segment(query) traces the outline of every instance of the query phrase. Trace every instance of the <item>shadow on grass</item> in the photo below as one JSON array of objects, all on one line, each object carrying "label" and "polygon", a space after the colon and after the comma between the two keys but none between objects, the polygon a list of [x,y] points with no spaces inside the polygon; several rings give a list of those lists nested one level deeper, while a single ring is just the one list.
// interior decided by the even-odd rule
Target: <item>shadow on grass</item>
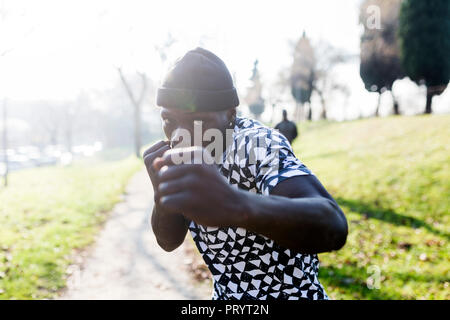
[{"label": "shadow on grass", "polygon": [[375,205],[370,204],[355,200],[344,199],[342,198],[337,198],[336,200],[339,204],[348,208],[353,212],[365,215],[367,217],[376,219],[393,224],[393,225],[406,226],[414,228],[424,228],[430,232],[436,235],[443,237],[448,240],[450,240],[450,235],[447,233],[437,229],[420,219],[400,214],[391,209],[380,208]]},{"label": "shadow on grass", "polygon": [[337,287],[346,294],[351,295],[353,299],[372,300],[400,300],[409,298],[396,292],[391,288],[386,290],[381,282],[380,289],[368,289],[366,282],[371,275],[365,268],[359,268],[355,266],[344,265],[342,268],[338,268],[331,266],[322,266],[319,270],[319,278],[326,291],[328,286]]},{"label": "shadow on grass", "polygon": [[448,277],[444,274],[437,275],[433,274],[426,273],[408,272],[396,272],[389,275],[393,278],[398,279],[399,279],[405,282],[411,282],[409,281],[428,283],[434,282],[435,283],[442,283],[442,284],[447,281],[448,281]]}]

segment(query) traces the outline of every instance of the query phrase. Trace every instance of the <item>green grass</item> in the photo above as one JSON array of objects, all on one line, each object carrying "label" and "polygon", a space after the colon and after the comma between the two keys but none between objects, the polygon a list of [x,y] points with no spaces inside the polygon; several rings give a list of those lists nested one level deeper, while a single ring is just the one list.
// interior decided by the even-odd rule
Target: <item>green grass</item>
[{"label": "green grass", "polygon": [[33,299],[52,298],[65,285],[66,269],[71,262],[74,253],[92,242],[96,233],[107,216],[107,212],[118,202],[126,184],[132,174],[142,167],[141,161],[131,157],[124,160],[112,162],[82,163],[64,168],[57,167],[32,169],[11,173],[8,188],[0,187],[0,299]]},{"label": "green grass", "polygon": [[[297,155],[317,176],[341,206],[346,214],[349,224],[349,235],[345,247],[339,251],[320,255],[321,268],[319,277],[331,298],[336,299],[450,299],[450,259],[448,242],[450,233],[450,143],[450,116],[391,117],[382,119],[371,119],[340,123],[318,122],[298,125],[302,136],[292,145]],[[367,287],[375,277],[380,280],[378,289]],[[373,270],[380,270],[378,278]]]}]

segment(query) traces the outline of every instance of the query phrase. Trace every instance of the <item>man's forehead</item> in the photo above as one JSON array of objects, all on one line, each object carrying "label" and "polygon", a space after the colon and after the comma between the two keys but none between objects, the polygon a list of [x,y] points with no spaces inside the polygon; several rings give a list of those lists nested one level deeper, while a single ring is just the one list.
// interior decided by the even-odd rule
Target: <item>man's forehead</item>
[{"label": "man's forehead", "polygon": [[161,107],[161,115],[164,116],[169,116],[182,117],[189,118],[203,116],[201,117],[209,116],[213,116],[216,112],[208,111],[210,112],[200,111],[189,111],[181,109],[176,109]]}]

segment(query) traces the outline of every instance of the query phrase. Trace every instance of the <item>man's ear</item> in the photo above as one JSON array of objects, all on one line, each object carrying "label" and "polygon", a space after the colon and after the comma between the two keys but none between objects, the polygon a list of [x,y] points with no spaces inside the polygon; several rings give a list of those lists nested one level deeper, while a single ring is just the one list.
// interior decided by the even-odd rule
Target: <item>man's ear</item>
[{"label": "man's ear", "polygon": [[229,109],[227,112],[227,117],[229,121],[234,121],[234,120],[236,117],[236,108],[231,108],[233,109]]}]

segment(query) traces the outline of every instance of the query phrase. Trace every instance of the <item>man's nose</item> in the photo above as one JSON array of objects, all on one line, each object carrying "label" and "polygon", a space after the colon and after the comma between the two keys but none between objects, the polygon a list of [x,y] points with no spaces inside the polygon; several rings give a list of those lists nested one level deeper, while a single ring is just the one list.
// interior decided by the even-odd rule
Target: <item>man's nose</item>
[{"label": "man's nose", "polygon": [[180,128],[175,129],[172,133],[170,141],[171,148],[177,148],[188,147],[192,146],[192,142],[191,133],[190,131],[184,128],[178,127]]}]

